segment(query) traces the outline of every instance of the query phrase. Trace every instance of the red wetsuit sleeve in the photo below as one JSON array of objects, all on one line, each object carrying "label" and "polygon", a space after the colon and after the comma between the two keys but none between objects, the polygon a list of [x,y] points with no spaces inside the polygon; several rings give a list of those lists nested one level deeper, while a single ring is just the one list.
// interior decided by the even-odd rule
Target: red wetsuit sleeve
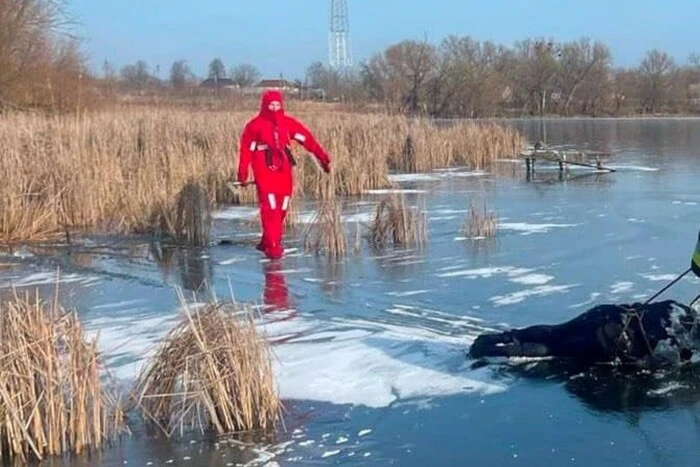
[{"label": "red wetsuit sleeve", "polygon": [[244,183],[248,180],[249,168],[256,142],[252,122],[249,122],[244,128],[240,138],[239,149],[239,163],[238,167],[237,180],[242,183]]},{"label": "red wetsuit sleeve", "polygon": [[291,117],[287,117],[289,126],[290,138],[302,145],[305,149],[313,154],[319,161],[322,165],[327,166],[330,162],[330,158],[325,150],[310,131],[299,121]]}]

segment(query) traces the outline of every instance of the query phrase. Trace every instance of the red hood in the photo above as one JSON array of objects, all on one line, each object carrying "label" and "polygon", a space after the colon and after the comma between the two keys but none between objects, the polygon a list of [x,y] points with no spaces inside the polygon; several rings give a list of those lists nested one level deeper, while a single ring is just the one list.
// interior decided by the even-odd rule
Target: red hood
[{"label": "red hood", "polygon": [[[265,118],[271,121],[275,122],[284,115],[284,100],[283,96],[281,92],[276,90],[269,90],[262,95],[261,102],[260,115]],[[281,109],[276,112],[270,111],[268,108],[269,104],[274,101],[279,101],[281,105]]]}]

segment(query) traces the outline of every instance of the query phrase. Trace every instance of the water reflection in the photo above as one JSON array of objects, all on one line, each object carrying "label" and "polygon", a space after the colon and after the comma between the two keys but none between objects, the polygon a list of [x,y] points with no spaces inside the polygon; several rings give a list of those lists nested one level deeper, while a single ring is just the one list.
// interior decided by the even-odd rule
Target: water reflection
[{"label": "water reflection", "polygon": [[427,256],[425,248],[418,248],[414,249],[404,248],[394,248],[392,247],[381,250],[375,250],[372,259],[378,268],[378,272],[382,280],[390,283],[419,277],[427,268]]},{"label": "water reflection", "polygon": [[180,273],[180,280],[183,287],[187,290],[195,292],[200,292],[204,291],[212,284],[213,270],[210,255],[206,249],[194,248],[183,248],[178,251],[178,262]]},{"label": "water reflection", "polygon": [[489,262],[487,261],[500,251],[500,243],[497,235],[496,235],[485,238],[475,239],[465,238],[462,242],[467,253],[467,257],[474,263]]},{"label": "water reflection", "polygon": [[213,270],[210,254],[207,248],[185,248],[166,244],[158,242],[152,242],[149,246],[149,254],[159,269],[165,282],[172,280],[173,273],[176,263],[179,273],[179,283],[184,289],[194,292],[202,292],[209,288],[212,284]]},{"label": "water reflection", "polygon": [[583,172],[579,172],[552,170],[542,170],[544,171],[526,172],[525,177],[525,181],[531,183],[535,186],[541,185],[545,186],[552,185],[563,185],[584,186],[593,188],[608,188],[615,183],[615,173],[604,173],[593,171]]},{"label": "water reflection", "polygon": [[[283,311],[292,309],[292,303],[290,299],[289,289],[287,283],[283,270],[282,262],[278,261],[272,261],[263,264],[264,283],[263,298],[266,313],[277,311]],[[297,314],[292,313],[286,320]]]},{"label": "water reflection", "polygon": [[340,299],[345,283],[345,271],[346,265],[345,261],[333,258],[323,257],[318,257],[314,258],[313,269],[317,271],[321,279],[320,286],[322,292],[328,297],[336,299]]},{"label": "water reflection", "polygon": [[615,368],[607,366],[598,366],[591,368],[586,368],[561,360],[550,360],[524,364],[506,365],[497,369],[501,374],[536,381],[560,384],[567,392],[573,395],[587,407],[603,413],[614,413],[637,414],[647,411],[660,411],[677,407],[691,407],[700,402],[700,363],[672,369],[652,371],[642,370],[635,368]]}]

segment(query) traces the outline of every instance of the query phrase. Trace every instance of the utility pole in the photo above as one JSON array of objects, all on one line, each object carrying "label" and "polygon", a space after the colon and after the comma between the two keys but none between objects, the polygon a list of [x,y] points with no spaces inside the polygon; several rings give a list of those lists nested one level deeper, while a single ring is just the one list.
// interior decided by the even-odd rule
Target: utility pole
[{"label": "utility pole", "polygon": [[349,17],[347,4],[347,0],[330,0],[330,25],[329,48],[329,63],[332,69],[346,69],[352,67],[352,62],[350,48],[349,25]]}]

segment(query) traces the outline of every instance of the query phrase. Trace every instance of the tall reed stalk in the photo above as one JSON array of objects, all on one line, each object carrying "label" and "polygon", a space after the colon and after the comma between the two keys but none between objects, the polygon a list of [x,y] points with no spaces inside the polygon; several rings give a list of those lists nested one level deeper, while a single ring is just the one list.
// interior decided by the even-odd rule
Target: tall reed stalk
[{"label": "tall reed stalk", "polygon": [[488,210],[485,203],[481,211],[476,210],[471,202],[470,204],[468,217],[463,227],[463,231],[468,238],[490,238],[496,235],[498,227],[498,219],[496,213]]}]

